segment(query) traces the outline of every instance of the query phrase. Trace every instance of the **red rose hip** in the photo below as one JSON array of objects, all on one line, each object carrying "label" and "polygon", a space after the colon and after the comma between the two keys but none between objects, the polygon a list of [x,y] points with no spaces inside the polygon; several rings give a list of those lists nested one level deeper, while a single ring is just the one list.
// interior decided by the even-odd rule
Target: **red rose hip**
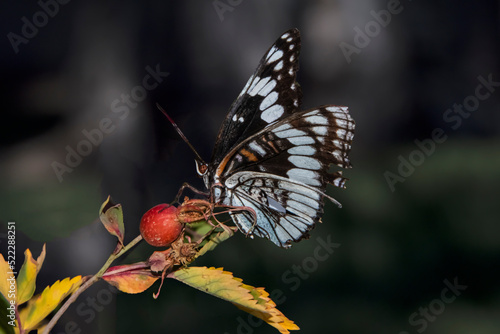
[{"label": "red rose hip", "polygon": [[140,232],[145,241],[152,246],[159,247],[167,246],[176,240],[180,235],[184,225],[180,223],[177,217],[177,208],[168,204],[159,204],[147,211],[143,216],[140,223]]}]

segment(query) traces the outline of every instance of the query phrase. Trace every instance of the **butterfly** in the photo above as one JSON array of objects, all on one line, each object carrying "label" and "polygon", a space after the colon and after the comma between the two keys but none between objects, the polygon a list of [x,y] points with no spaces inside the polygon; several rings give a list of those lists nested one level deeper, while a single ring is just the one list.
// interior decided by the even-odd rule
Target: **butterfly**
[{"label": "butterfly", "polygon": [[199,156],[196,160],[197,169],[211,195],[211,200],[215,206],[235,208],[228,213],[241,232],[251,237],[256,236],[268,239],[280,247],[289,248],[291,244],[309,236],[309,232],[321,218],[325,198],[341,206],[336,200],[325,193],[328,183],[344,189],[346,180],[340,171],[329,173],[330,164],[345,168],[351,167],[348,156],[353,138],[355,124],[346,107],[342,106],[327,105],[302,111],[301,106],[302,93],[296,78],[300,48],[300,34],[298,29],[291,29],[283,34],[266,53],[238,97],[233,103],[219,131],[210,163],[205,163]]}]

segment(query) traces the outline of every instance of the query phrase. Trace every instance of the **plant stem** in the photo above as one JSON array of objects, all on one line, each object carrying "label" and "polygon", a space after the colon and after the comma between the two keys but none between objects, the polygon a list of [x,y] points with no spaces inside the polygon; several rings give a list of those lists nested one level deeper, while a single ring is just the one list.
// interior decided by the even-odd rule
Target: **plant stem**
[{"label": "plant stem", "polygon": [[106,262],[98,272],[93,276],[89,279],[75,291],[62,306],[50,321],[45,328],[42,334],[49,334],[50,331],[55,325],[60,318],[74,301],[78,298],[78,296],[82,293],[92,285],[99,280],[113,262],[133,247],[142,240],[142,236],[139,235],[127,245],[116,254],[111,254]]},{"label": "plant stem", "polygon": [[52,329],[59,319],[65,312],[69,307],[77,298],[77,297],[92,285],[98,280],[98,277],[95,275],[89,279],[74,292],[63,305],[54,316],[43,331],[43,334],[49,334],[50,330]]},{"label": "plant stem", "polygon": [[101,277],[104,273],[114,261],[115,260],[121,256],[140,241],[141,241],[143,236],[139,235],[127,245],[123,248],[116,254],[112,254],[105,263],[95,276]]},{"label": "plant stem", "polygon": [[19,334],[24,334],[25,332],[24,328],[22,326],[19,314],[17,305],[16,304],[15,315],[16,319],[18,328],[19,328]]},{"label": "plant stem", "polygon": [[114,275],[124,272],[129,272],[134,270],[141,269],[149,268],[149,266],[146,262],[142,262],[134,265],[127,265],[125,268],[117,269],[111,271],[107,271],[101,276],[104,277]]}]

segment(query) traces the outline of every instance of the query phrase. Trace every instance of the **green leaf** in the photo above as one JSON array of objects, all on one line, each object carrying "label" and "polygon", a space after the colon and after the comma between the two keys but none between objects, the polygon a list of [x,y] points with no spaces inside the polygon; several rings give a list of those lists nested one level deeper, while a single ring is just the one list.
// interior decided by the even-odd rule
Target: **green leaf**
[{"label": "green leaf", "polygon": [[231,237],[234,234],[232,234],[226,230],[223,229],[223,230],[217,233],[212,234],[209,238],[209,239],[204,245],[198,252],[195,257],[199,257],[205,254],[206,252],[211,251],[216,248],[219,244]]},{"label": "green leaf", "polygon": [[119,204],[114,205],[111,201],[110,196],[108,196],[107,200],[103,203],[100,209],[99,214],[100,219],[106,229],[110,234],[115,235],[118,239],[121,245],[123,245],[124,233],[123,213],[121,205]]},{"label": "green leaf", "polygon": [[[0,334],[14,334],[15,332],[14,328],[16,327],[12,326],[14,323],[17,327],[17,323],[14,317],[14,320],[10,318],[10,314],[11,314],[9,309],[10,305],[9,301],[2,295],[4,294],[0,294],[0,318],[1,316],[0,325]],[[11,321],[14,321],[13,324]],[[11,323],[10,325],[9,322]]]},{"label": "green leaf", "polygon": [[25,260],[17,278],[18,295],[17,296],[17,304],[20,305],[24,303],[30,299],[33,295],[35,291],[36,283],[36,278],[45,258],[46,252],[45,243],[42,250],[42,252],[35,262],[29,249],[26,249],[25,254]]},{"label": "green leaf", "polygon": [[204,235],[210,232],[213,228],[214,227],[206,222],[208,221],[198,221],[196,222],[190,223],[189,226],[192,230],[201,235]]},{"label": "green leaf", "polygon": [[298,330],[299,328],[294,322],[290,320],[280,311],[276,308],[276,304],[268,297],[270,295],[262,288],[257,288],[249,285],[243,284],[241,279],[235,277],[229,272],[225,271],[221,268],[194,267],[190,267],[170,273],[167,277],[176,279],[190,286],[199,290],[230,302],[242,310],[247,312],[263,320],[283,334],[289,333],[289,330]]},{"label": "green leaf", "polygon": [[56,309],[61,302],[68,296],[74,292],[80,285],[82,281],[82,276],[77,276],[72,279],[68,278],[61,281],[56,281],[52,286],[48,287],[40,294],[31,299],[26,307],[20,311],[21,324],[27,332],[32,329],[36,328],[52,311]]}]

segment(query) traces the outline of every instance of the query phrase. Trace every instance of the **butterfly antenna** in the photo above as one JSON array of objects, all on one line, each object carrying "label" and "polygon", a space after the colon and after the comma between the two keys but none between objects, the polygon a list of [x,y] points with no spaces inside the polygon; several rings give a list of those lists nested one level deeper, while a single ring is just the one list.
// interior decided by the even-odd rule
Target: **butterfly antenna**
[{"label": "butterfly antenna", "polygon": [[204,161],[189,141],[185,136],[177,125],[173,120],[166,112],[157,102],[156,104],[157,108],[164,114],[173,126],[182,139],[184,140],[194,153],[195,154],[198,161],[205,165],[207,164]]}]

